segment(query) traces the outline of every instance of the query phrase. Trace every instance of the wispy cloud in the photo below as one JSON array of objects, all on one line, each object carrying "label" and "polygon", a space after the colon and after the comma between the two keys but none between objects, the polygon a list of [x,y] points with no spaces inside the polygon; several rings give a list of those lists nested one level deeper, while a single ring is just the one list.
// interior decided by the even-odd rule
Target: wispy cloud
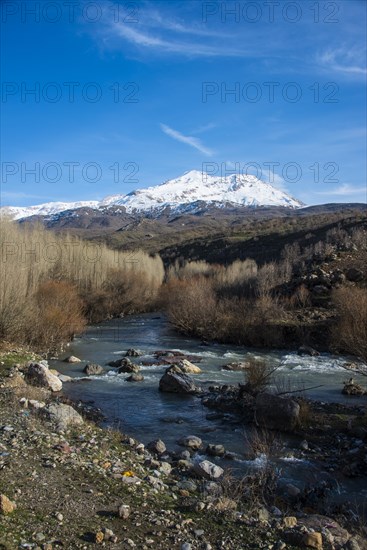
[{"label": "wispy cloud", "polygon": [[162,131],[167,135],[178,141],[186,144],[194,148],[207,156],[211,156],[215,153],[213,151],[202,144],[201,140],[195,137],[191,136],[186,136],[179,132],[180,131],[175,130],[164,124],[160,124]]},{"label": "wispy cloud", "polygon": [[115,23],[110,29],[111,34],[119,37],[136,46],[153,49],[160,52],[181,54],[189,56],[214,57],[241,57],[245,55],[245,51],[233,48],[216,43],[212,44],[206,44],[192,40],[184,41],[173,36],[162,38],[148,26],[148,27],[141,26],[138,31],[138,27],[134,28],[125,24]]},{"label": "wispy cloud", "polygon": [[318,56],[318,60],[325,68],[336,72],[359,76],[364,76],[367,74],[366,61],[366,52],[365,48],[357,48],[341,47],[334,49],[328,49]]},{"label": "wispy cloud", "polygon": [[200,126],[194,129],[191,133],[196,134],[201,134],[211,130],[217,127],[217,124],[213,123],[208,123],[208,124]]},{"label": "wispy cloud", "polygon": [[345,196],[352,195],[367,194],[367,186],[355,186],[347,183],[339,186],[333,189],[322,191],[314,192],[318,195],[331,196]]}]

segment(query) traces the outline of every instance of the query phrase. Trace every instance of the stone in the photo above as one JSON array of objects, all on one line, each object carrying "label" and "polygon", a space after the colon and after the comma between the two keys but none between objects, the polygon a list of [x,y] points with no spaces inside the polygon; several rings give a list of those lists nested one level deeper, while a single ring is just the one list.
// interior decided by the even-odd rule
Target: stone
[{"label": "stone", "polygon": [[172,471],[172,467],[170,463],[163,461],[160,466],[159,469],[159,471],[163,473],[165,475],[170,475],[171,471]]},{"label": "stone", "polygon": [[346,275],[347,279],[352,282],[360,282],[364,280],[364,274],[362,270],[354,268],[351,268],[347,270]]},{"label": "stone", "polygon": [[190,436],[186,436],[179,439],[178,444],[182,446],[187,447],[191,449],[196,450],[200,449],[202,446],[202,439],[194,435],[188,435]]},{"label": "stone", "polygon": [[[159,390],[163,392],[173,393],[190,394],[197,394],[201,389],[197,387],[192,379],[188,375],[183,373],[177,366],[168,368],[163,376],[160,380],[159,385]],[[178,373],[176,369],[179,369]]]},{"label": "stone", "polygon": [[2,494],[0,496],[0,514],[4,515],[8,515],[14,512],[16,506],[6,495]]},{"label": "stone", "polygon": [[362,396],[366,394],[367,390],[360,385],[355,383],[352,377],[349,381],[345,382],[344,381],[344,386],[342,392],[343,394],[351,396]]},{"label": "stone", "polygon": [[104,539],[107,541],[112,541],[112,540],[115,536],[114,532],[110,529],[105,527],[103,529]]},{"label": "stone", "polygon": [[312,514],[298,519],[298,524],[305,528],[309,531],[322,532],[328,531],[332,535],[333,539],[333,544],[338,547],[343,547],[348,541],[351,537],[347,530],[343,528],[333,519],[329,517],[316,514]]},{"label": "stone", "polygon": [[95,537],[95,543],[98,544],[102,544],[102,543],[104,540],[104,533],[101,531],[97,531],[95,534],[94,539]]},{"label": "stone", "polygon": [[221,367],[221,369],[229,371],[245,371],[248,367],[248,363],[244,362],[232,362],[234,363],[227,364]]},{"label": "stone", "polygon": [[128,382],[140,382],[144,381],[144,376],[139,373],[134,373],[127,377],[126,380]]},{"label": "stone", "polygon": [[268,393],[261,393],[257,395],[255,405],[255,420],[256,424],[267,429],[280,431],[291,432],[299,425],[299,419],[300,407],[297,402],[287,397],[283,397]]},{"label": "stone", "polygon": [[288,484],[286,487],[287,494],[292,497],[296,497],[300,495],[301,491],[299,488],[292,484]]},{"label": "stone", "polygon": [[57,431],[64,431],[70,427],[76,425],[80,425],[84,422],[82,417],[74,408],[70,406],[65,404],[56,403],[52,403],[42,410],[44,413],[56,426]]},{"label": "stone", "polygon": [[354,537],[350,539],[349,540],[345,546],[345,550],[362,550],[360,546],[356,537]]},{"label": "stone", "polygon": [[284,528],[292,528],[296,526],[297,524],[297,518],[293,516],[288,516],[283,518],[283,522],[282,523]]},{"label": "stone", "polygon": [[300,449],[306,451],[309,449],[308,441],[304,440],[300,443]]},{"label": "stone", "polygon": [[177,483],[177,487],[182,490],[187,491],[190,493],[194,493],[197,489],[197,485],[194,481],[190,480],[184,480]]},{"label": "stone", "polygon": [[344,273],[340,270],[336,270],[332,272],[330,277],[331,283],[336,284],[341,284],[345,282],[346,281],[346,277]]},{"label": "stone", "polygon": [[81,362],[81,359],[80,359],[75,356],[71,355],[67,357],[63,360],[63,361],[67,363],[77,363]]},{"label": "stone", "polygon": [[206,449],[206,454],[210,455],[211,456],[217,456],[219,457],[224,455],[225,453],[225,449],[223,445],[217,444],[218,445],[213,444],[209,444]]},{"label": "stone", "polygon": [[201,461],[195,462],[193,468],[195,473],[201,477],[208,479],[219,479],[223,475],[224,471],[221,467],[207,460],[203,460]]},{"label": "stone", "polygon": [[183,359],[176,364],[180,368],[183,373],[190,374],[200,374],[202,371],[199,367],[195,365],[186,359]]},{"label": "stone", "polygon": [[72,377],[62,374],[59,374],[58,377],[61,381],[62,383],[71,382],[73,381]]},{"label": "stone", "polygon": [[60,379],[55,375],[50,372],[48,367],[47,362],[43,361],[38,363],[30,363],[25,376],[27,383],[34,386],[41,387],[51,390],[52,392],[56,392],[61,391],[62,387],[62,383]]},{"label": "stone", "polygon": [[233,500],[226,497],[219,497],[213,504],[213,508],[218,511],[227,511],[236,510],[237,508],[237,503]]},{"label": "stone", "polygon": [[97,364],[88,364],[84,367],[83,372],[89,376],[95,375],[99,375],[103,373],[104,371],[103,367]]},{"label": "stone", "polygon": [[120,361],[118,367],[118,372],[119,374],[126,373],[134,373],[136,374],[140,372],[140,367],[129,360],[129,359],[125,358]]},{"label": "stone", "polygon": [[256,514],[259,521],[264,523],[269,521],[270,517],[269,511],[264,507],[260,507],[257,511],[257,514]]},{"label": "stone", "polygon": [[125,357],[138,357],[142,355],[142,352],[133,348],[129,348],[131,349],[128,349],[125,355]]},{"label": "stone", "polygon": [[318,351],[313,348],[309,346],[303,345],[298,348],[297,354],[301,356],[304,355],[315,356],[319,356],[320,354]]},{"label": "stone", "polygon": [[41,401],[30,399],[28,402],[29,409],[30,408],[36,410],[43,409],[46,405],[46,403]]},{"label": "stone", "polygon": [[123,504],[119,506],[118,511],[118,517],[125,520],[129,518],[130,514],[130,506],[128,505]]},{"label": "stone", "polygon": [[181,545],[181,550],[192,550],[192,546],[191,544],[186,542]]},{"label": "stone", "polygon": [[163,454],[166,450],[166,446],[164,442],[160,439],[156,439],[158,440],[151,441],[147,446],[147,449],[152,452],[156,454]]},{"label": "stone", "polygon": [[302,537],[301,541],[303,545],[309,548],[313,548],[317,550],[322,550],[323,546],[322,539],[322,534],[318,532],[312,532],[310,533],[305,533]]}]

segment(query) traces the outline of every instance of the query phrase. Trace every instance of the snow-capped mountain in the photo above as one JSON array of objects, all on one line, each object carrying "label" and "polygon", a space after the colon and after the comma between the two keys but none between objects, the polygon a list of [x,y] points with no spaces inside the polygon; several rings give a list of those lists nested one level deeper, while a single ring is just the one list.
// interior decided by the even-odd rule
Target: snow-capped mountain
[{"label": "snow-capped mountain", "polygon": [[28,207],[19,207],[5,206],[0,209],[1,213],[7,215],[13,219],[17,220],[33,216],[50,216],[68,210],[74,210],[85,207],[94,208],[98,208],[100,203],[97,201],[80,201],[76,202],[53,202],[45,203]]},{"label": "snow-capped mountain", "polygon": [[169,209],[172,214],[181,213],[193,213],[211,206],[219,208],[234,207],[281,206],[291,208],[301,207],[302,203],[284,192],[250,175],[241,175],[235,174],[225,177],[212,176],[200,171],[190,171],[179,177],[165,182],[159,185],[137,190],[125,195],[115,195],[107,197],[100,201],[84,201],[72,203],[64,203],[54,202],[28,207],[5,207],[0,210],[16,219],[21,219],[35,215],[42,216],[51,216],[67,210],[75,210],[85,207],[104,210],[116,206],[122,207],[126,213],[134,214],[159,216],[163,210]]}]

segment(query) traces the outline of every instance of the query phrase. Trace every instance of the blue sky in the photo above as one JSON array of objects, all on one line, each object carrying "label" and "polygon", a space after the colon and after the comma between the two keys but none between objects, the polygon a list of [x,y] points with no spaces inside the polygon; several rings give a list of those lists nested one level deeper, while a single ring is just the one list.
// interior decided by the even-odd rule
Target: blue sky
[{"label": "blue sky", "polygon": [[42,2],[6,0],[2,3],[2,175],[1,180],[2,204],[27,205],[56,200],[70,201],[100,199],[107,195],[126,193],[136,188],[155,185],[192,169],[205,169],[212,174],[251,173],[284,189],[308,204],[332,202],[366,202],[366,1],[348,0],[332,2],[244,1],[240,2],[192,1],[117,2],[99,1]]}]

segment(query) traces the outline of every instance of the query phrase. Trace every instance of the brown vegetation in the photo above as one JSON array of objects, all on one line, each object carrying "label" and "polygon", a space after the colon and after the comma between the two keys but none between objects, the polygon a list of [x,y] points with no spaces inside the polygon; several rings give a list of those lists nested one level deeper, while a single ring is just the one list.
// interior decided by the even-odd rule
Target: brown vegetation
[{"label": "brown vegetation", "polygon": [[108,249],[105,245],[88,243],[80,239],[66,235],[57,235],[40,227],[22,226],[2,219],[0,223],[1,242],[0,275],[0,338],[20,343],[26,343],[42,349],[50,349],[67,340],[82,329],[86,321],[92,322],[123,313],[139,312],[153,307],[164,276],[163,264],[158,256],[152,257],[143,252],[119,252]]}]

